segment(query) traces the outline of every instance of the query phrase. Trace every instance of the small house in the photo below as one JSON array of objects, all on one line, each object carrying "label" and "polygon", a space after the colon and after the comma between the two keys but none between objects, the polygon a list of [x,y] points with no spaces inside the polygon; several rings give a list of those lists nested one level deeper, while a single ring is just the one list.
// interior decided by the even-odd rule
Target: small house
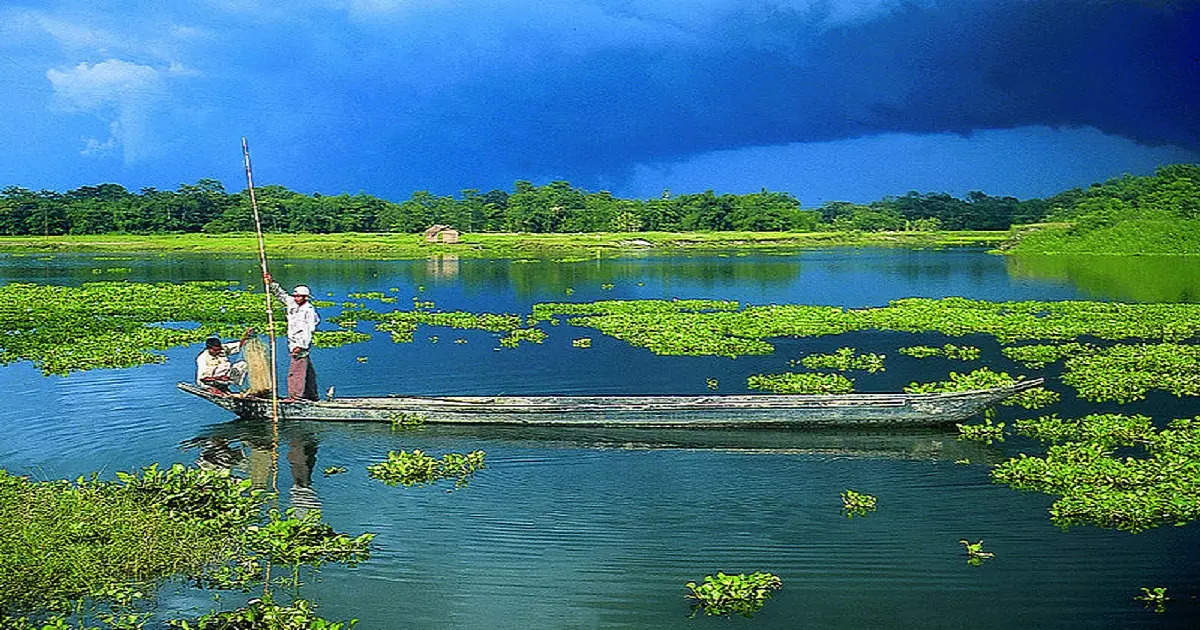
[{"label": "small house", "polygon": [[446,243],[457,243],[459,240],[460,233],[456,230],[449,226],[438,224],[428,228],[424,233],[426,243],[435,243],[439,242]]}]

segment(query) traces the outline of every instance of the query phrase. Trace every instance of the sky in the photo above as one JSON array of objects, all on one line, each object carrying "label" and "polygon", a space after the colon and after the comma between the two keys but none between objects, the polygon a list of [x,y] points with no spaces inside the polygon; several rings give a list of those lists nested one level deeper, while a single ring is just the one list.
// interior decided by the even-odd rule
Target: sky
[{"label": "sky", "polygon": [[108,182],[166,189],[212,177],[234,192],[245,187],[240,139],[250,142],[256,184],[279,184],[304,193],[368,193],[400,202],[417,189],[452,195],[464,189],[512,189],[514,180],[566,180],[585,189],[641,198],[694,192],[743,193],[766,189],[793,193],[806,207],[833,200],[865,202],[910,191],[1044,196],[1127,173],[1148,174],[1161,164],[1200,161],[1200,0],[687,0],[339,0],[154,2],[93,0],[15,1],[0,5],[0,185],[59,190]]}]

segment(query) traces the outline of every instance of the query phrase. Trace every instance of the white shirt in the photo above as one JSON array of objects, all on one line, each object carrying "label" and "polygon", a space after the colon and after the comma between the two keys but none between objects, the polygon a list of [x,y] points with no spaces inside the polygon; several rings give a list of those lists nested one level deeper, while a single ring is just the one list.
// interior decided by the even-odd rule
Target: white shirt
[{"label": "white shirt", "polygon": [[215,356],[210,353],[207,347],[197,356],[196,363],[197,368],[196,381],[198,385],[206,385],[202,379],[229,376],[231,366],[228,355],[240,352],[242,343],[238,342],[222,344],[222,352]]},{"label": "white shirt", "polygon": [[296,300],[285,292],[278,283],[272,282],[270,287],[275,296],[284,303],[287,309],[287,334],[289,351],[295,351],[297,348],[307,350],[311,347],[313,333],[321,320],[311,302],[311,297],[303,305],[299,305]]}]

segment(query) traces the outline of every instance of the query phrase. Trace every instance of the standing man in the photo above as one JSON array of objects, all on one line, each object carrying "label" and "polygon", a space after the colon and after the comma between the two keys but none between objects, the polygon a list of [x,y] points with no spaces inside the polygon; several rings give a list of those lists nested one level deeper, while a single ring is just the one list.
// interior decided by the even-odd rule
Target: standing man
[{"label": "standing man", "polygon": [[311,290],[305,285],[297,285],[290,296],[275,282],[269,274],[264,274],[264,279],[273,294],[287,307],[287,335],[290,360],[287,379],[288,391],[287,401],[305,399],[315,401],[319,399],[317,387],[315,370],[309,357],[314,332],[321,319],[310,302]]}]

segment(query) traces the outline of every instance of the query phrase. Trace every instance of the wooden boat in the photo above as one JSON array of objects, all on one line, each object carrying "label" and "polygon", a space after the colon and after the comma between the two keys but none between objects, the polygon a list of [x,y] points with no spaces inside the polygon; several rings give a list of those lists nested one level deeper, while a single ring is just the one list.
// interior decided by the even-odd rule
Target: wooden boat
[{"label": "wooden boat", "polygon": [[[804,428],[862,426],[936,426],[961,421],[1014,394],[1043,384],[1041,378],[990,389],[947,393],[906,394],[874,393],[820,395],[580,396],[489,396],[443,397],[402,396],[346,398],[321,401],[279,402],[281,420],[363,421],[392,422],[412,415],[429,424],[624,427],[667,428]],[[177,388],[203,398],[244,418],[270,418],[271,402],[266,399],[216,395],[190,383],[180,382]]]}]

